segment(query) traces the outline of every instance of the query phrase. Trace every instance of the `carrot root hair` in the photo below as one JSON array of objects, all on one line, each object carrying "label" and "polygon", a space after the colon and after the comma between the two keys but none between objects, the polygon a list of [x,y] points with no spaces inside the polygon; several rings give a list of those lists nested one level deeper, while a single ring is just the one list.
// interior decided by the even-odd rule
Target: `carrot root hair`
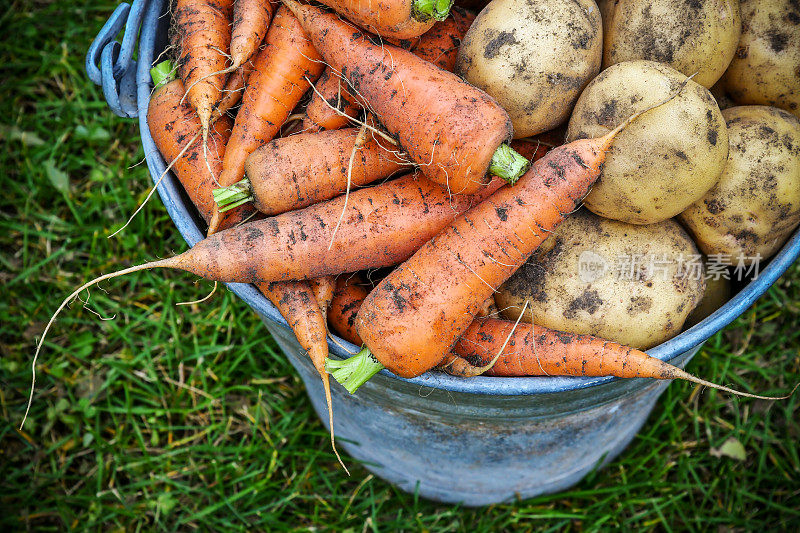
[{"label": "carrot root hair", "polygon": [[175,256],[168,258],[137,265],[114,272],[102,275],[82,285],[63,300],[48,322],[36,347],[35,353],[31,364],[32,372],[31,388],[28,401],[24,415],[21,423],[18,429],[22,429],[29,413],[32,403],[35,386],[36,370],[36,365],[40,351],[48,332],[58,315],[74,298],[78,297],[81,292],[105,280],[111,279],[139,271],[158,268],[174,268],[178,262],[177,258],[181,256]]},{"label": "carrot root hair", "polygon": [[775,400],[784,400],[790,398],[796,391],[800,387],[800,383],[796,384],[794,388],[787,395],[773,397],[753,394],[740,391],[721,385],[716,384],[695,376],[677,367],[661,362],[665,365],[671,367],[667,371],[672,375],[661,379],[681,379],[714,389],[730,393],[737,396],[758,399],[774,401]]}]

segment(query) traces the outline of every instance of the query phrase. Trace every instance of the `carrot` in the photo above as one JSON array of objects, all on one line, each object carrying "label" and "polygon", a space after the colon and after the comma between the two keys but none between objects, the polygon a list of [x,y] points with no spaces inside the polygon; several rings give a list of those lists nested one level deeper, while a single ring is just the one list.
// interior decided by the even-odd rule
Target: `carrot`
[{"label": "carrot", "polygon": [[[505,377],[542,376],[648,378],[667,380],[681,379],[741,396],[768,400],[788,398],[791,394],[779,397],[768,397],[742,392],[701,379],[675,366],[635,349],[589,335],[565,333],[529,323],[512,322],[494,318],[482,317],[474,320],[456,343],[451,353],[438,365],[438,369],[460,377],[473,377],[479,375]],[[362,341],[354,327],[354,319],[368,292],[361,286],[359,277],[346,276],[337,281],[337,288],[329,316],[333,329],[348,341],[361,345]],[[326,366],[335,378],[347,382],[349,369],[339,360],[329,360]],[[367,365],[383,369],[379,363],[365,359]],[[348,388],[351,393],[356,389]]]},{"label": "carrot", "polygon": [[302,5],[292,0],[283,0],[297,16],[317,49],[328,64],[346,78],[351,89],[393,136],[412,161],[419,165],[427,177],[446,187],[453,193],[472,194],[487,183],[487,171],[513,182],[525,171],[528,162],[504,144],[513,136],[513,129],[507,113],[490,96],[459,78],[398,47],[373,42],[364,32],[331,14],[309,5]]},{"label": "carrot", "polygon": [[[646,110],[632,116],[609,133],[599,138],[578,140],[550,151],[533,165],[514,187],[503,188],[474,208],[459,217],[383,280],[364,301],[357,317],[357,331],[377,360],[394,373],[403,377],[414,377],[437,365],[451,350],[458,337],[465,331],[487,299],[531,254],[579,203],[599,176],[606,154],[616,135]],[[365,353],[360,360],[372,357]]]},{"label": "carrot", "polygon": [[356,127],[339,130],[297,134],[273,140],[253,152],[247,159],[245,166],[245,179],[231,186],[215,190],[214,195],[222,211],[252,200],[259,211],[272,215],[308,206],[338,196],[347,190],[349,176],[351,186],[362,186],[396,173],[407,165],[386,141],[370,138],[360,147],[355,146],[359,131]]},{"label": "carrot", "polygon": [[458,49],[464,36],[474,20],[475,15],[459,7],[453,7],[448,17],[442,21],[434,24],[432,28],[420,37],[418,44],[412,50],[415,55],[447,71],[452,72],[455,65]]},{"label": "carrot", "polygon": [[325,361],[328,356],[327,329],[324,316],[308,283],[296,281],[269,283],[263,282],[255,283],[259,290],[272,302],[287,321],[302,348],[306,350],[315,368],[318,372],[322,380],[328,411],[331,446],[339,462],[347,473],[350,473],[336,450],[334,433],[332,403],[329,375],[325,368]]},{"label": "carrot", "polygon": [[347,87],[347,82],[340,76],[326,67],[316,84],[315,89],[308,104],[302,126],[302,132],[315,132],[325,130],[335,130],[343,127],[349,123],[349,118],[356,116],[362,108],[355,97],[351,94]]},{"label": "carrot", "polygon": [[270,0],[235,0],[233,8],[233,20],[230,44],[231,71],[239,68],[256,52],[266,33],[273,14],[274,6]]},{"label": "carrot", "polygon": [[536,161],[542,157],[552,148],[552,146],[535,141],[520,139],[515,139],[510,144],[511,148],[527,159],[532,161]]},{"label": "carrot", "polygon": [[180,46],[178,63],[180,76],[187,91],[187,99],[197,111],[202,126],[204,139],[206,139],[214,105],[220,100],[226,77],[225,70],[228,64],[227,53],[229,49],[231,37],[230,24],[233,0],[177,0],[174,16],[175,28]]},{"label": "carrot", "polygon": [[355,329],[355,318],[362,302],[366,297],[368,293],[364,280],[357,274],[344,274],[337,277],[335,289],[328,313],[328,321],[333,331],[346,340],[357,345],[363,345],[362,341]]},{"label": "carrot", "polygon": [[[257,148],[273,139],[286,119],[309,87],[309,80],[314,80],[321,72],[323,65],[319,56],[297,20],[285,7],[281,6],[276,13],[265,38],[265,46],[254,58],[254,70],[250,76],[226,151],[219,183],[223,186],[233,185],[243,177],[246,157]],[[212,234],[217,228],[226,226],[217,208],[210,224]]]},{"label": "carrot", "polygon": [[[232,120],[224,115],[215,120],[211,127],[208,145],[211,151],[207,157],[212,170],[206,164],[199,134],[202,126],[195,110],[183,99],[185,95],[183,81],[174,79],[174,73],[168,71],[165,78],[160,78],[149,102],[147,115],[149,128],[157,148],[166,161],[172,161],[172,169],[204,220],[209,221],[215,205],[212,192],[215,185],[214,175],[218,175],[221,170],[225,147],[231,131]],[[239,223],[252,213],[251,209],[237,209],[230,219],[234,223]]]},{"label": "carrot", "polygon": [[457,357],[451,359],[446,370],[456,375],[469,376],[478,374],[487,367],[484,374],[492,376],[576,376],[589,377],[612,376],[623,378],[649,378],[665,380],[681,379],[741,396],[763,399],[779,399],[741,392],[703,380],[675,366],[635,349],[589,335],[566,333],[527,323],[518,323],[492,318],[479,318],[474,320],[455,344],[453,352]]},{"label": "carrot", "polygon": [[448,14],[454,0],[321,0],[321,2],[360,26],[380,36],[396,39],[406,39],[416,37],[428,31],[436,20],[443,20]]}]

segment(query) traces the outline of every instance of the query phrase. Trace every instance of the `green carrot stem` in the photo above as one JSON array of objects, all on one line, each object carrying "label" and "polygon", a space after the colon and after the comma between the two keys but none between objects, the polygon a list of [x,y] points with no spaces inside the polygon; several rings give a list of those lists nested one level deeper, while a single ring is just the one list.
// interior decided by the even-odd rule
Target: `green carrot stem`
[{"label": "green carrot stem", "polygon": [[412,7],[412,12],[415,19],[424,22],[433,18],[439,21],[445,20],[449,14],[451,8],[453,4],[453,0],[415,0]]},{"label": "green carrot stem", "polygon": [[512,186],[529,168],[531,164],[526,158],[514,150],[507,144],[501,144],[495,152],[490,163],[489,170],[489,174],[497,176],[505,180]]},{"label": "green carrot stem", "polygon": [[342,360],[327,358],[326,360],[325,367],[329,374],[347,390],[352,394],[362,385],[378,372],[386,367],[376,360],[368,348],[364,347],[359,353],[347,359]]},{"label": "green carrot stem", "polygon": [[157,88],[176,79],[176,73],[174,65],[170,59],[156,64],[150,71],[155,87]]},{"label": "green carrot stem", "polygon": [[248,178],[244,178],[233,185],[214,189],[212,193],[215,201],[221,209],[220,212],[224,212],[243,204],[254,200]]}]

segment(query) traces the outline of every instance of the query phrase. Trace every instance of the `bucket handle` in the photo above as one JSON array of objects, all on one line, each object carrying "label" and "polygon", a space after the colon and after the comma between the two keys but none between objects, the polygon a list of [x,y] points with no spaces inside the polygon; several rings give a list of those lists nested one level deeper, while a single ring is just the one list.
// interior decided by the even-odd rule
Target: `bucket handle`
[{"label": "bucket handle", "polygon": [[[132,5],[123,2],[114,11],[95,37],[86,54],[85,67],[88,77],[97,85],[101,86],[107,103],[114,114],[121,117],[133,118],[137,116],[136,63],[133,57],[143,16],[149,0],[134,0]],[[117,36],[124,27],[124,32],[121,44],[116,40]]]}]

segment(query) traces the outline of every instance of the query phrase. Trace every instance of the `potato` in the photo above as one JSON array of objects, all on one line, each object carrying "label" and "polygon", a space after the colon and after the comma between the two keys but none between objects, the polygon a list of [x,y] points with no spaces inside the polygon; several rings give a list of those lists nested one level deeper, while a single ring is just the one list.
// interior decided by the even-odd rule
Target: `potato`
[{"label": "potato", "polygon": [[530,303],[522,319],[548,327],[567,332],[595,335],[640,349],[647,349],[668,339],[680,332],[684,321],[700,300],[705,288],[702,258],[687,233],[673,220],[645,226],[638,226],[602,218],[582,209],[566,219],[542,246],[495,294],[496,303],[507,319],[516,320],[526,300]]},{"label": "potato", "polygon": [[493,0],[478,16],[466,34],[459,49],[455,72],[472,84],[482,89],[495,98],[509,114],[513,123],[515,138],[528,137],[554,128],[565,121],[581,91],[600,70],[602,50],[602,32],[599,11],[593,0]]},{"label": "potato", "polygon": [[[605,217],[635,224],[655,223],[671,218],[702,197],[714,184],[721,173],[727,157],[728,142],[724,119],[713,97],[707,89],[689,80],[679,95],[669,102],[641,116],[617,136],[608,154],[599,180],[585,200],[585,205],[592,211]],[[589,84],[579,98],[568,125],[567,140],[601,136],[633,114],[657,103],[679,89],[687,77],[666,65],[650,61],[639,60],[616,64],[603,72]]]},{"label": "potato", "polygon": [[722,112],[727,122],[730,147],[727,164],[717,184],[700,200],[680,214],[679,218],[694,236],[699,247],[707,254],[727,254],[735,265],[741,258],[745,264],[752,264],[759,253],[762,258],[770,257],[780,248],[800,222],[800,120],[784,110],[765,106],[741,106],[727,109]]},{"label": "potato", "polygon": [[599,5],[603,19],[603,37],[604,41],[603,68],[625,61],[644,59],[665,63],[688,76],[697,73],[693,79],[698,83],[709,88],[722,76],[731,60],[737,47],[741,33],[741,23],[738,0],[599,0]]},{"label": "potato", "polygon": [[778,107],[787,110],[800,118],[800,3],[796,0],[741,0],[741,13],[743,30],[735,56],[721,80],[736,102],[740,104],[759,104]]}]

